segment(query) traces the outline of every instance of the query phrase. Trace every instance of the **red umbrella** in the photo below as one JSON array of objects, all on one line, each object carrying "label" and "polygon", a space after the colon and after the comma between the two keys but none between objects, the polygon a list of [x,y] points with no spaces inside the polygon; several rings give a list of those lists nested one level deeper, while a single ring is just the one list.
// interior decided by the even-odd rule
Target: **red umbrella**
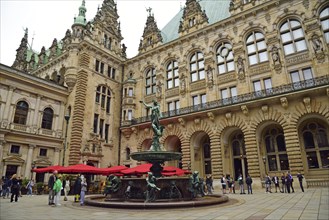
[{"label": "red umbrella", "polygon": [[99,174],[106,175],[113,174],[117,174],[124,170],[128,169],[128,167],[122,165],[118,165],[120,166],[116,166],[107,168],[100,168],[98,169],[99,173]]},{"label": "red umbrella", "polygon": [[191,172],[187,170],[182,169],[172,166],[168,166],[164,167],[164,168],[162,172],[162,175],[167,176],[171,176],[175,175],[180,176],[186,174],[190,174]]},{"label": "red umbrella", "polygon": [[63,167],[62,169],[58,169],[58,172],[61,173],[83,173],[98,174],[99,172],[99,168],[83,164],[78,164],[76,165],[69,166],[67,167]]},{"label": "red umbrella", "polygon": [[148,172],[150,172],[150,167],[151,169],[152,164],[148,163],[144,164],[142,164],[135,167],[126,169],[121,171],[121,173],[126,174],[124,175],[129,175],[146,174]]},{"label": "red umbrella", "polygon": [[53,171],[58,170],[63,168],[65,168],[59,165],[54,165],[52,166],[45,167],[41,168],[38,168],[32,169],[32,172],[40,173],[44,173],[53,172]]}]

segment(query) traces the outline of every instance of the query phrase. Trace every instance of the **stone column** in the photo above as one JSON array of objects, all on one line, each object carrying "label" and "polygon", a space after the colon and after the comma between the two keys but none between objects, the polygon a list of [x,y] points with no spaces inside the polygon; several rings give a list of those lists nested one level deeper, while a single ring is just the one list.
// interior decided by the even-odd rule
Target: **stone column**
[{"label": "stone column", "polygon": [[20,164],[17,169],[17,176],[21,176],[21,172],[22,166]]},{"label": "stone column", "polygon": [[223,166],[221,158],[222,158],[222,154],[221,149],[220,140],[219,136],[214,136],[216,137],[211,138],[210,142],[211,158],[212,174],[214,179],[219,179],[221,176],[223,172]]},{"label": "stone column", "polygon": [[7,164],[4,163],[3,166],[3,168],[1,177],[5,175],[6,174]]},{"label": "stone column", "polygon": [[59,148],[55,148],[54,158],[53,165],[60,165],[60,149]]},{"label": "stone column", "polygon": [[29,179],[31,178],[31,172],[33,157],[33,149],[37,146],[30,144],[28,148],[28,150],[26,164],[24,176],[25,177]]}]

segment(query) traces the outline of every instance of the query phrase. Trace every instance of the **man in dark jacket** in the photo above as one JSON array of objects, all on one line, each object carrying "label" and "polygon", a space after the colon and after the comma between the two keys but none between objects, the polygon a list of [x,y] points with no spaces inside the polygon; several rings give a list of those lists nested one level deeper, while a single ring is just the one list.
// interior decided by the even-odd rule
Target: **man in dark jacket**
[{"label": "man in dark jacket", "polygon": [[303,183],[303,178],[304,178],[302,174],[298,172],[297,177],[299,181],[300,187],[302,191],[303,192],[304,192]]},{"label": "man in dark jacket", "polygon": [[246,178],[246,182],[247,186],[248,194],[252,194],[252,179],[250,175],[248,174]]},{"label": "man in dark jacket", "polygon": [[81,179],[80,174],[79,174],[76,179],[74,185],[74,202],[79,202],[80,199],[79,199],[81,191]]},{"label": "man in dark jacket", "polygon": [[53,189],[54,184],[57,178],[57,171],[54,171],[52,175],[49,177],[48,184],[49,194],[48,201],[48,205],[53,205],[54,203],[54,201],[55,193]]}]

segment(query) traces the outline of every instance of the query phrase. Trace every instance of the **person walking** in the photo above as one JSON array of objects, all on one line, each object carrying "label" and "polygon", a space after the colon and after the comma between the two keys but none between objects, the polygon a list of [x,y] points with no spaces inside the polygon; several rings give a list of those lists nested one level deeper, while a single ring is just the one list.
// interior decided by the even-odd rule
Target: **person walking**
[{"label": "person walking", "polygon": [[277,193],[278,188],[280,192],[279,181],[279,179],[277,175],[276,174],[272,177],[272,181],[275,185],[275,189],[276,191],[275,192]]},{"label": "person walking", "polygon": [[248,194],[252,194],[252,179],[250,175],[248,174],[246,178],[246,182],[247,186]]},{"label": "person walking", "polygon": [[303,178],[304,178],[302,174],[299,172],[297,173],[297,177],[299,181],[300,187],[302,191],[303,192],[304,192],[303,183]]},{"label": "person walking", "polygon": [[19,182],[17,178],[17,176],[18,175],[14,174],[11,179],[11,186],[10,184],[11,191],[12,195],[11,193],[11,198],[10,202],[14,202],[13,201],[15,195],[15,202],[18,202],[19,192]]},{"label": "person walking", "polygon": [[55,202],[55,206],[61,206],[60,202],[59,204],[60,200],[61,193],[62,187],[62,177],[60,174],[54,184],[53,189],[53,190],[55,194],[55,199],[54,197]]},{"label": "person walking", "polygon": [[85,194],[87,190],[87,186],[86,177],[85,179],[82,175],[81,180],[81,185],[80,200],[80,205],[83,206],[84,204]]},{"label": "person walking", "polygon": [[27,195],[32,196],[33,195],[33,191],[34,181],[31,177],[31,180],[28,182],[27,187],[27,191],[28,189],[27,194]]},{"label": "person walking", "polygon": [[10,190],[11,183],[11,179],[7,177],[4,177],[3,180],[3,190],[2,195],[4,199],[7,198],[9,198]]},{"label": "person walking", "polygon": [[269,175],[267,173],[267,176],[265,178],[265,183],[266,193],[272,193],[271,190],[271,179]]},{"label": "person walking", "polygon": [[241,173],[238,178],[239,188],[240,186],[240,194],[245,194],[244,187],[244,181]]},{"label": "person walking", "polygon": [[54,193],[53,188],[57,178],[56,175],[57,177],[57,173],[56,169],[50,177],[49,176],[48,185],[49,192],[48,201],[48,205],[53,205],[54,203],[55,191]]},{"label": "person walking", "polygon": [[70,190],[70,179],[68,175],[64,181],[63,180],[64,190],[64,201],[67,201],[68,200],[67,197]]}]

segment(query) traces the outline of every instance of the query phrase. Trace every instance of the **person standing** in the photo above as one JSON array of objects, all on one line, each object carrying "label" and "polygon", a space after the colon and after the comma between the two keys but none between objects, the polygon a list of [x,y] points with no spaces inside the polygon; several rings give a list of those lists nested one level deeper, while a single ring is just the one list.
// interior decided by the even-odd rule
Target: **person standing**
[{"label": "person standing", "polygon": [[18,183],[18,187],[19,185],[18,189],[18,193],[19,197],[22,197],[21,189],[22,187],[22,180],[21,176],[19,176],[17,177]]},{"label": "person standing", "polygon": [[285,179],[285,175],[286,174],[282,173],[281,180],[281,185],[282,183],[281,189],[282,187],[281,193],[287,193]]},{"label": "person standing", "polygon": [[86,178],[83,178],[83,175],[81,178],[81,185],[80,200],[80,204],[81,206],[85,204],[84,203],[85,194],[87,190],[87,185]]},{"label": "person standing", "polygon": [[244,181],[241,173],[239,177],[238,176],[238,181],[240,189],[240,194],[245,194],[244,187]]},{"label": "person standing", "polygon": [[33,192],[34,181],[31,177],[31,180],[28,182],[27,187],[28,190],[27,195],[32,196],[33,194],[32,190]]},{"label": "person standing", "polygon": [[247,186],[248,194],[252,194],[252,179],[250,175],[248,174],[246,178],[246,182]]},{"label": "person standing", "polygon": [[287,192],[290,193],[290,186],[291,182],[289,181],[291,181],[289,176],[288,173],[287,173],[285,177],[285,181],[286,187]]},{"label": "person standing", "polygon": [[223,194],[226,194],[226,179],[224,175],[221,179],[222,188],[223,192]]},{"label": "person standing", "polygon": [[302,174],[299,172],[298,171],[297,177],[299,181],[300,187],[302,191],[303,192],[304,192],[303,183],[303,178],[304,178]]},{"label": "person standing", "polygon": [[292,192],[293,193],[294,193],[293,182],[293,177],[290,172],[289,170],[288,172],[288,176],[290,180],[290,185]]},{"label": "person standing", "polygon": [[64,201],[67,201],[67,197],[70,190],[70,181],[69,176],[67,176],[63,183],[64,187]]},{"label": "person standing", "polygon": [[55,206],[60,206],[61,204],[59,203],[61,194],[62,186],[62,177],[60,174],[54,184],[53,189],[53,190],[55,194],[55,199],[54,197],[55,202]]},{"label": "person standing", "polygon": [[50,177],[49,176],[48,184],[49,194],[48,201],[48,205],[53,205],[54,203],[55,191],[54,193],[53,188],[57,178],[56,179],[57,173],[56,169]]},{"label": "person standing", "polygon": [[266,193],[272,193],[271,190],[271,179],[269,175],[267,173],[267,176],[265,178],[265,183]]},{"label": "person standing", "polygon": [[4,177],[3,180],[3,190],[2,195],[4,199],[7,198],[9,198],[10,190],[11,182],[10,178],[6,177]]},{"label": "person standing", "polygon": [[16,174],[14,174],[11,179],[11,191],[12,195],[11,193],[11,198],[10,202],[13,202],[13,199],[15,195],[15,202],[18,202],[19,192],[19,182],[17,178]]},{"label": "person standing", "polygon": [[280,192],[279,181],[279,179],[277,175],[276,174],[272,177],[272,181],[275,185],[275,189],[276,191],[275,192],[277,193],[278,188]]},{"label": "person standing", "polygon": [[76,179],[74,185],[74,202],[79,202],[80,198],[78,197],[80,197],[81,189],[81,181],[80,174],[79,174]]},{"label": "person standing", "polygon": [[212,189],[213,191],[213,180],[211,175],[209,174],[206,178],[206,182],[207,190],[208,194],[213,194]]}]

